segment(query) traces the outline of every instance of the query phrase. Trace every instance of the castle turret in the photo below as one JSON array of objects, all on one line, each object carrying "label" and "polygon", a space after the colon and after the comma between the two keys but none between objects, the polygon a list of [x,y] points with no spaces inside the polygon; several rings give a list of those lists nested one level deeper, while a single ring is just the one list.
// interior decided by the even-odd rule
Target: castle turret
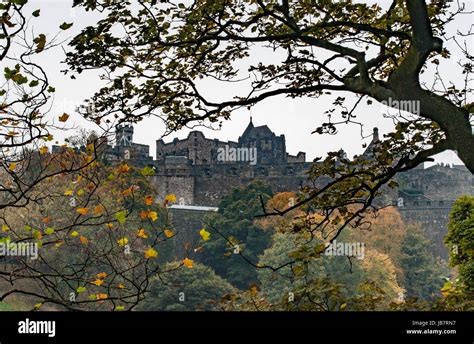
[{"label": "castle turret", "polygon": [[133,137],[134,129],[132,125],[124,124],[126,125],[117,125],[116,128],[116,145],[119,146],[131,146],[131,145],[133,141]]}]

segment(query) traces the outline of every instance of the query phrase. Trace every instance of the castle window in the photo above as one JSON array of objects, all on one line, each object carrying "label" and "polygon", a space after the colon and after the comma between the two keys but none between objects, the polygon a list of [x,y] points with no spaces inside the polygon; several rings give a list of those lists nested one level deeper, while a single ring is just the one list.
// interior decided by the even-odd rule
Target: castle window
[{"label": "castle window", "polygon": [[427,206],[431,206],[431,201],[427,201]]}]

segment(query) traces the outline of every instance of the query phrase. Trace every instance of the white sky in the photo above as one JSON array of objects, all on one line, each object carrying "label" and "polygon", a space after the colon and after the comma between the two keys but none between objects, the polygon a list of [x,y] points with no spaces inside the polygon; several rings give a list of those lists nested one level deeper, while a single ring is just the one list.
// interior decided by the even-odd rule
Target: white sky
[{"label": "white sky", "polygon": [[[334,136],[311,134],[314,129],[328,118],[322,113],[331,108],[332,98],[307,99],[303,98],[294,100],[280,97],[269,99],[253,107],[251,111],[245,110],[235,111],[230,121],[224,122],[222,129],[217,131],[201,128],[207,137],[236,141],[248,124],[250,115],[253,116],[254,125],[267,125],[278,135],[285,134],[287,150],[291,155],[301,151],[306,152],[308,161],[318,156],[324,156],[326,152],[343,148],[350,157],[363,151],[362,144],[370,141],[370,137],[363,141],[360,135],[360,127],[355,125],[340,126],[338,134]],[[68,66],[60,63],[65,57],[61,48],[42,53],[37,61],[45,67],[52,84],[57,89],[52,115],[57,116],[67,111],[71,116],[69,123],[77,127],[94,128],[95,126],[74,112],[75,106],[81,103],[99,88],[100,82],[96,73],[82,73],[75,81],[59,72]],[[74,22],[73,28],[63,33],[63,38],[73,37],[80,29],[95,22],[98,16],[78,9],[71,9],[72,0],[30,0],[30,10],[41,9],[41,16],[34,21],[34,30],[36,34],[45,33],[50,37],[56,33],[60,24],[64,22]],[[377,126],[381,134],[391,131],[392,122],[380,115],[385,108],[379,103],[368,106],[363,102],[357,112],[359,121],[364,123],[364,135],[370,134],[373,127]],[[159,119],[149,117],[135,126],[135,142],[150,145],[150,155],[155,155],[155,142],[164,132],[164,126]],[[232,83],[225,86],[206,82],[206,93],[224,99],[229,99],[236,94],[245,93],[245,84]],[[454,81],[462,79],[454,60],[443,66],[442,71]],[[472,17],[464,16],[450,26],[448,33],[460,28],[464,29],[472,24]],[[461,163],[453,152],[446,152],[437,156],[437,162],[454,163]],[[168,142],[175,137],[185,138],[190,130],[182,130],[164,139]],[[61,141],[66,137],[74,134],[74,130],[65,133],[61,132],[55,133],[55,138]],[[275,59],[270,53],[263,57],[259,51],[259,59]],[[348,99],[355,99],[354,95],[338,93]],[[474,0],[468,0],[472,11]],[[470,46],[472,51],[473,43],[471,39]],[[378,3],[390,2],[383,0]]]}]

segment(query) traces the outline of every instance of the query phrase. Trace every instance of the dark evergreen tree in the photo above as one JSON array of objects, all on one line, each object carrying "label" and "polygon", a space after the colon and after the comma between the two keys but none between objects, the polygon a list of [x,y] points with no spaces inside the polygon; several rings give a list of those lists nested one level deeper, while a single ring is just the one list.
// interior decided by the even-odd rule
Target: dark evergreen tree
[{"label": "dark evergreen tree", "polygon": [[245,289],[253,284],[257,284],[258,280],[255,265],[258,261],[258,257],[270,244],[271,232],[263,230],[254,223],[255,216],[262,213],[260,197],[266,202],[271,198],[271,187],[261,182],[255,182],[242,189],[235,189],[222,199],[219,205],[219,212],[208,220],[207,230],[211,233],[210,239],[203,244],[204,249],[199,258],[204,264],[213,268],[217,274],[223,277],[236,287]]},{"label": "dark evergreen tree", "polygon": [[428,301],[433,300],[437,297],[444,282],[443,278],[448,275],[446,264],[439,260],[436,260],[432,253],[431,244],[424,234],[420,227],[410,226],[402,243],[400,265],[404,272],[404,287],[406,291],[405,298],[415,298]]}]

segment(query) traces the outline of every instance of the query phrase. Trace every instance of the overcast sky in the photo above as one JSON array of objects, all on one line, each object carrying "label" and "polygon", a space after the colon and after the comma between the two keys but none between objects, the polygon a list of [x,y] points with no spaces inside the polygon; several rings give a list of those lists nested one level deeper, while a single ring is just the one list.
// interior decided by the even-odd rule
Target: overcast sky
[{"label": "overcast sky", "polygon": [[[362,141],[359,127],[355,125],[341,126],[337,136],[321,136],[310,133],[328,118],[322,113],[331,108],[332,98],[308,99],[289,99],[281,97],[269,99],[253,107],[251,111],[243,110],[234,112],[231,121],[226,121],[220,131],[202,129],[207,137],[236,141],[248,124],[251,115],[255,125],[267,125],[278,135],[285,134],[287,149],[291,155],[302,151],[307,153],[307,159],[311,160],[317,156],[324,156],[326,152],[343,148],[350,157],[363,151],[362,143],[370,141],[370,137]],[[68,67],[60,62],[65,58],[61,48],[42,53],[38,60],[46,69],[52,84],[56,87],[55,103],[51,114],[55,116],[67,111],[71,116],[69,124],[73,124],[77,127],[94,128],[93,124],[89,123],[74,112],[75,107],[97,90],[100,84],[97,73],[82,73],[75,81],[59,72]],[[50,36],[56,33],[60,24],[64,22],[74,22],[73,28],[62,35],[64,39],[71,37],[84,27],[92,24],[98,19],[97,15],[77,9],[71,9],[72,0],[30,0],[31,11],[40,8],[42,15],[34,21],[34,33],[43,32]],[[357,111],[358,120],[364,123],[364,134],[368,136],[376,125],[382,134],[389,132],[393,127],[391,120],[383,119],[380,114],[388,109],[377,103],[369,106],[364,103]],[[135,142],[150,145],[150,154],[155,155],[155,140],[163,134],[165,129],[160,119],[150,118],[135,125]],[[229,99],[236,94],[245,94],[245,84],[233,83],[225,85],[212,83],[206,83],[206,93],[218,99]],[[450,80],[461,80],[460,72],[454,61],[443,64],[441,71],[450,76]],[[462,15],[447,31],[453,33],[457,29],[464,29],[472,25],[472,17]],[[453,163],[461,163],[453,152],[446,152],[436,157],[438,162]],[[166,142],[176,137],[185,138],[190,130],[183,130],[166,138]],[[55,137],[59,140],[74,134],[72,130],[66,133],[55,133]],[[267,51],[257,57],[263,60],[276,58]],[[339,94],[355,101],[355,96],[349,94]],[[468,0],[471,10],[474,1]],[[471,52],[474,43],[469,41]]]}]

